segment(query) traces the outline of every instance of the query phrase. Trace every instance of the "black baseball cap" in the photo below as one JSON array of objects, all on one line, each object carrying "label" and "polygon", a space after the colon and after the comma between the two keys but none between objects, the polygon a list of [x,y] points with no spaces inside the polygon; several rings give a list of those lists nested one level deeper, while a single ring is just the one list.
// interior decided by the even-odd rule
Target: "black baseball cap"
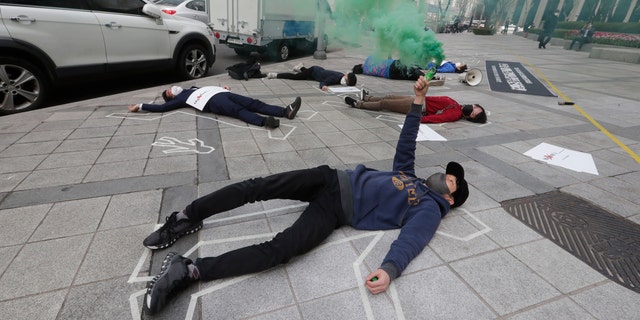
[{"label": "black baseball cap", "polygon": [[454,204],[450,206],[453,208],[460,206],[467,200],[469,194],[468,185],[464,177],[464,169],[459,163],[455,162],[448,162],[446,169],[446,174],[449,174],[455,176],[457,180],[457,188],[456,192],[452,193]]}]

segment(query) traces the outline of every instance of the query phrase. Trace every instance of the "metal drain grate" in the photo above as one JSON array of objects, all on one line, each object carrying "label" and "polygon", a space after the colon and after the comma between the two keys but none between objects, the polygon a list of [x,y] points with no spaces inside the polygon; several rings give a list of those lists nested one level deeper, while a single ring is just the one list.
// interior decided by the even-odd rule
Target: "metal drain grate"
[{"label": "metal drain grate", "polygon": [[640,294],[640,226],[595,206],[584,200],[561,192],[552,192],[539,195],[506,201],[502,203],[502,207],[512,215],[610,279]]}]

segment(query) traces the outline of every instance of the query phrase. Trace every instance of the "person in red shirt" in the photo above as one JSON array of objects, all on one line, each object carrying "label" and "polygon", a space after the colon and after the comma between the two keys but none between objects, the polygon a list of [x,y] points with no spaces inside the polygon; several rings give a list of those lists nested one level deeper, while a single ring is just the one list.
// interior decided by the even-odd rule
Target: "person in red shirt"
[{"label": "person in red shirt", "polygon": [[[426,96],[425,104],[422,111],[421,123],[435,123],[454,122],[464,118],[469,121],[476,123],[486,123],[487,117],[484,108],[477,104],[467,104],[463,105],[448,96]],[[360,95],[361,100],[357,100],[349,96],[345,97],[345,103],[352,107],[362,109],[377,111],[386,110],[406,114],[409,110],[413,97],[405,96],[388,95],[383,97],[376,97],[368,95],[367,91],[363,90]]]}]

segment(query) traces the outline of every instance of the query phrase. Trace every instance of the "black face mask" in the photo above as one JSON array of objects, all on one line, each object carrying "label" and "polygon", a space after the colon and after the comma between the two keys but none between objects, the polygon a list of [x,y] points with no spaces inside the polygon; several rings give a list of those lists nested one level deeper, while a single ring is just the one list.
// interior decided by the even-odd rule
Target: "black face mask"
[{"label": "black face mask", "polygon": [[473,110],[473,105],[467,104],[466,104],[462,106],[462,112],[465,117],[469,117],[471,114]]}]

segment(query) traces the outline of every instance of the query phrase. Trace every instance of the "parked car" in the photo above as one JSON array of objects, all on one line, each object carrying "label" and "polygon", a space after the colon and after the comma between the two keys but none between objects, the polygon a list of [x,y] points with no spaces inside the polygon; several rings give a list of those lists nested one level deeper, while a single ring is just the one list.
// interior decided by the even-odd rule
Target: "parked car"
[{"label": "parked car", "polygon": [[206,76],[216,57],[215,42],[212,30],[202,22],[166,14],[157,6],[145,0],[81,0],[69,1],[3,0],[0,4],[0,113],[9,113],[29,110],[42,106],[55,84],[64,80],[81,81],[88,77],[124,71],[172,70],[185,79],[194,79]]},{"label": "parked car", "polygon": [[209,14],[206,10],[206,4],[204,0],[159,0],[154,3],[162,8],[162,11],[170,15],[174,15],[197,20],[201,21],[205,23],[209,23],[210,19]]},{"label": "parked car", "polygon": [[517,28],[515,24],[509,24],[508,28],[507,29],[505,33],[505,27],[504,25],[500,26],[499,31],[502,34],[513,34],[514,30]]}]

